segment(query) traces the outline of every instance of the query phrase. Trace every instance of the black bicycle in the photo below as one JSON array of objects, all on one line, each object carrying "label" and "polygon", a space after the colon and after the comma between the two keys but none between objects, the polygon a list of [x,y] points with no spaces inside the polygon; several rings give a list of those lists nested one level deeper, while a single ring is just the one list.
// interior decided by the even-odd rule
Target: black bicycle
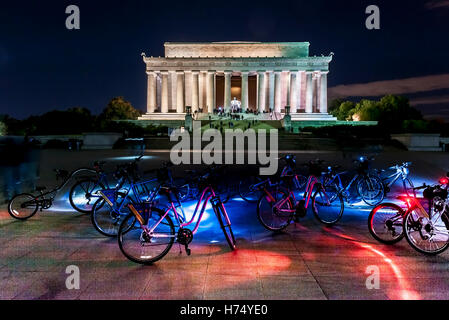
[{"label": "black bicycle", "polygon": [[58,192],[64,188],[72,178],[82,172],[93,173],[95,175],[96,171],[90,168],[83,168],[85,167],[74,170],[70,174],[67,170],[55,169],[56,176],[56,180],[63,180],[60,184],[48,191],[45,186],[40,186],[36,187],[36,191],[39,194],[23,193],[15,195],[8,203],[8,213],[14,218],[20,220],[25,220],[35,215],[38,210],[41,211],[51,208],[54,200]]}]

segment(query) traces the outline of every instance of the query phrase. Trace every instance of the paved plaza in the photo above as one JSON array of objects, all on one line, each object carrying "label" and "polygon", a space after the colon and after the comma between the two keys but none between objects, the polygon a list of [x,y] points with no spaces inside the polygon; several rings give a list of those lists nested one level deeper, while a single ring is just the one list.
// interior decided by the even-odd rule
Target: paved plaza
[{"label": "paved plaza", "polygon": [[[66,191],[50,210],[38,214],[26,222],[11,220],[4,204],[0,210],[0,299],[449,299],[449,251],[435,257],[428,257],[415,252],[404,240],[393,246],[381,245],[370,236],[367,227],[368,206],[346,207],[341,223],[332,228],[325,228],[316,221],[310,211],[301,222],[291,225],[283,234],[273,234],[262,227],[257,220],[255,206],[235,197],[226,204],[237,240],[237,251],[230,252],[211,209],[207,210],[205,218],[191,245],[192,253],[189,257],[175,244],[168,256],[152,266],[141,266],[128,261],[119,250],[117,240],[101,236],[92,226],[89,215],[74,213],[68,204]],[[449,169],[449,155],[444,153],[384,152],[377,156],[375,165],[382,167],[401,161],[413,161],[412,177],[416,184],[434,182]],[[51,186],[51,169],[60,167],[70,169],[83,165],[89,165],[93,160],[103,158],[110,162],[127,160],[133,154],[129,151],[89,151],[75,152],[48,150],[42,152],[41,181]],[[305,152],[297,154],[298,161],[320,158],[350,166],[352,155]],[[66,289],[66,268],[71,264],[80,268],[80,290]],[[380,288],[368,290],[366,286],[368,266],[377,266],[380,272]],[[147,153],[142,165],[146,168],[157,167],[169,155],[165,153]],[[188,213],[194,209],[194,201],[183,204]]]}]

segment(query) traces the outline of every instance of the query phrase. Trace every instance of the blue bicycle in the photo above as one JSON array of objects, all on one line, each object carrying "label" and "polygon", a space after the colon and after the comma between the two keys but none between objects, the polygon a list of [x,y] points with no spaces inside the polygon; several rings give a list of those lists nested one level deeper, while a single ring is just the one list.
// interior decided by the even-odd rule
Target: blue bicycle
[{"label": "blue bicycle", "polygon": [[120,165],[116,173],[116,177],[118,181],[116,188],[100,190],[98,193],[100,197],[94,205],[92,212],[91,219],[94,226],[97,231],[106,236],[112,237],[117,236],[120,225],[125,217],[131,213],[129,210],[129,204],[139,204],[144,203],[153,198],[160,185],[159,181],[165,181],[170,185],[174,184],[169,167],[173,164],[165,162],[163,168],[146,171],[145,173],[157,172],[157,178],[145,180],[140,180],[138,173],[138,168],[137,164],[141,157],[127,164]]}]

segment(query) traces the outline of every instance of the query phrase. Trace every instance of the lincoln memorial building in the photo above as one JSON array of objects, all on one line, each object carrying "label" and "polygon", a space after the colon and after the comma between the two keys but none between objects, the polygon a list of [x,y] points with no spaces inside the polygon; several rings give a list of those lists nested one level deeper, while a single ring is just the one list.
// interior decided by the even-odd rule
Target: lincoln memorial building
[{"label": "lincoln memorial building", "polygon": [[146,67],[147,81],[147,102],[146,113],[139,120],[184,120],[188,105],[196,119],[212,117],[219,113],[238,112],[246,117],[270,120],[281,120],[285,114],[286,106],[290,107],[291,120],[327,120],[332,121],[336,119],[327,113],[327,80],[332,54],[328,56],[309,56],[309,42],[303,42],[228,42],[188,43],[168,42],[164,44],[165,57],[157,57],[142,55]]}]

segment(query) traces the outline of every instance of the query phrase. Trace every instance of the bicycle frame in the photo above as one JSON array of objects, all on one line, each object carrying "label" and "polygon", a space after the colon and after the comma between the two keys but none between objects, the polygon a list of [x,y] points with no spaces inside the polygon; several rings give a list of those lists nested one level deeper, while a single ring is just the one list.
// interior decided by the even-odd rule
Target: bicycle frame
[{"label": "bicycle frame", "polygon": [[[153,179],[140,182],[136,183],[130,182],[129,186],[125,190],[124,195],[118,206],[116,201],[112,203],[112,208],[114,212],[118,213],[122,210],[125,205],[125,200],[131,197],[131,194],[134,195],[133,199],[137,203],[141,203],[146,201],[150,201],[154,200],[155,196],[156,196],[159,189],[160,189],[161,185],[157,186],[156,190],[151,191],[147,188],[146,184],[152,182],[157,181],[157,177]],[[143,201],[138,195],[140,194],[138,188],[141,187],[147,192],[147,198]],[[120,188],[123,186],[124,182],[120,182],[116,189],[121,190]],[[100,195],[107,201],[104,195]]]},{"label": "bicycle frame", "polygon": [[[218,204],[212,200],[217,197],[214,190],[211,186],[207,186],[202,192],[201,196],[197,203],[193,214],[189,222],[181,222],[180,216],[177,211],[173,199],[171,198],[171,194],[168,195],[170,204],[165,212],[156,223],[152,227],[146,230],[153,236],[156,234],[153,234],[154,230],[163,220],[169,213],[171,211],[172,211],[178,224],[178,228],[183,228],[193,223],[198,213],[198,209],[202,203],[202,205],[197,221],[193,230],[192,229],[192,234],[196,233],[199,227],[206,208],[208,202],[211,201],[212,206],[214,207],[218,205]],[[229,223],[229,218],[224,205],[220,202],[223,210]],[[172,236],[166,235],[156,235],[156,237],[176,237],[176,235]],[[179,200],[176,195],[176,199],[181,208],[182,208],[181,202]]]},{"label": "bicycle frame", "polygon": [[[304,205],[305,209],[307,209],[312,195],[312,192],[315,186],[319,182],[316,176],[310,175],[308,179],[304,195],[304,199],[305,203]],[[295,206],[296,208],[297,202],[297,201],[293,191],[289,189],[289,193],[288,196],[284,197],[280,200],[276,202],[273,206],[277,207],[280,212],[291,213],[295,213],[297,208],[293,209],[280,209],[280,208],[284,203],[290,199],[292,199]],[[265,193],[267,197],[269,197],[272,202],[275,202],[276,200],[270,192],[264,186],[263,190]],[[297,175],[295,175],[294,178],[297,179]]]},{"label": "bicycle frame", "polygon": [[342,195],[350,189],[354,182],[355,182],[360,178],[360,174],[356,173],[346,186],[345,188],[342,182],[341,175],[342,175],[348,172],[347,171],[343,171],[345,172],[336,173],[332,179],[331,178],[330,183],[334,183],[337,179],[338,192],[339,191]]},{"label": "bicycle frame", "polygon": [[[80,172],[85,171],[89,171],[87,172],[98,174],[96,173],[98,172],[93,169],[89,168],[86,168],[82,167],[84,168],[79,168],[71,172],[69,175],[62,183],[51,190],[46,192],[41,192],[40,195],[36,196],[36,200],[38,201],[49,200],[54,200],[55,197],[57,192],[64,188],[67,184],[73,177],[74,176]],[[48,195],[52,195],[48,198],[44,198]]]}]

